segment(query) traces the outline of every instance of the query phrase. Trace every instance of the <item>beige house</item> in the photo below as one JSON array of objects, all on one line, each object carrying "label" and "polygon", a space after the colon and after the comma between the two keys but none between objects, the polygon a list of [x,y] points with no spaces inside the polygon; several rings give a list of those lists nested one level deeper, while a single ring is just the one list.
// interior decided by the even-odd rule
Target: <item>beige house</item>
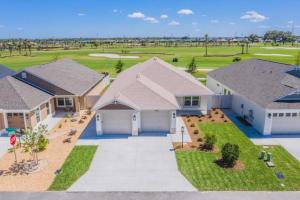
[{"label": "beige house", "polygon": [[109,83],[109,75],[106,73],[100,74],[84,66],[69,59],[64,59],[52,63],[26,68],[20,72],[12,76],[9,74],[0,78],[0,130],[7,128],[21,128],[34,127],[43,121],[52,117],[57,112],[71,111],[74,112],[91,108],[98,99],[103,90]]},{"label": "beige house", "polygon": [[107,134],[123,134],[138,135],[142,133],[173,133],[176,129],[176,116],[180,113],[191,113],[206,114],[210,109],[210,103],[213,93],[191,75],[171,65],[160,59],[155,57],[145,62],[136,65],[119,74],[119,75],[95,105],[92,110],[96,112],[96,129],[98,135]]}]

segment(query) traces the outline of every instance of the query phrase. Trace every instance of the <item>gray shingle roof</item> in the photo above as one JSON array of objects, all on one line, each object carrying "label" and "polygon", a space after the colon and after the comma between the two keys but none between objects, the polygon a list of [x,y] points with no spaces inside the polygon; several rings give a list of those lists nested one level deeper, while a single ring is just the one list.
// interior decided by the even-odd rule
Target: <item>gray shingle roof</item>
[{"label": "gray shingle roof", "polygon": [[25,71],[45,80],[75,95],[81,96],[90,89],[101,80],[103,79],[104,75],[96,72],[72,60],[68,59],[63,59],[47,64],[30,67],[25,69]]},{"label": "gray shingle roof", "polygon": [[109,103],[113,102],[115,100],[139,110],[151,110],[155,109],[160,110],[169,110],[181,108],[176,99],[179,96],[189,96],[210,95],[214,94],[197,80],[184,71],[180,70],[160,59],[155,57],[144,62],[136,65],[119,74],[115,81],[111,85],[108,89],[98,101],[93,109],[98,109]]},{"label": "gray shingle roof", "polygon": [[294,91],[298,88],[300,84],[300,80],[291,75],[285,72],[295,67],[291,65],[268,61],[257,59],[252,59],[229,66],[225,68],[219,69],[208,73],[209,76],[228,87],[259,105],[265,108],[276,109],[300,109],[300,103],[275,102],[277,99],[287,95]]},{"label": "gray shingle roof", "polygon": [[15,71],[12,70],[2,65],[0,65],[0,78],[7,76],[10,76],[15,75]]},{"label": "gray shingle roof", "polygon": [[7,77],[0,78],[0,109],[9,110],[31,110],[40,104],[46,101],[52,97],[52,96],[21,81],[16,79],[16,78],[9,76],[5,76]]}]

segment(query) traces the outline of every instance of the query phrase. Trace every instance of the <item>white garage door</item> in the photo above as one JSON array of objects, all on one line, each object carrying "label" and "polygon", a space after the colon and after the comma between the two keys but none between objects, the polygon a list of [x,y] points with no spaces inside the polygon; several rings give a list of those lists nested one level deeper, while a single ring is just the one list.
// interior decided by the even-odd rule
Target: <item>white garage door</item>
[{"label": "white garage door", "polygon": [[168,132],[170,131],[171,115],[169,111],[146,111],[141,113],[141,128],[142,132],[160,132],[160,131],[164,132]]},{"label": "white garage door", "polygon": [[273,117],[272,126],[272,134],[300,134],[300,118],[298,117]]},{"label": "white garage door", "polygon": [[131,120],[133,111],[129,110],[107,110],[102,112],[103,114],[103,130],[104,134],[130,134],[132,133],[132,129]]}]

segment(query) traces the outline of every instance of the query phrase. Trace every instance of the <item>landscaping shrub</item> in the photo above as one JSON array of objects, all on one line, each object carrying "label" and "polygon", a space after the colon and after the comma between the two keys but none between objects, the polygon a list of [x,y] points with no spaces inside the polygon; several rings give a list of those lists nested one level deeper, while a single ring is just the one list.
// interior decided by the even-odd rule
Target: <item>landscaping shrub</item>
[{"label": "landscaping shrub", "polygon": [[199,134],[199,130],[195,129],[197,130],[194,130],[194,134]]},{"label": "landscaping shrub", "polygon": [[189,126],[191,127],[195,127],[195,124],[193,123]]},{"label": "landscaping shrub", "polygon": [[222,152],[221,150],[222,156],[222,160],[224,165],[231,167],[233,167],[238,159],[239,159],[239,153],[240,155],[239,146],[236,144],[226,143],[222,148]]},{"label": "landscaping shrub", "polygon": [[198,138],[197,140],[198,142],[202,142],[204,140],[202,138]]},{"label": "landscaping shrub", "polygon": [[38,139],[37,148],[38,146],[38,151],[41,151],[45,150],[48,144],[48,140],[44,135],[40,135]]},{"label": "landscaping shrub", "polygon": [[202,119],[197,120],[200,122],[202,122]]},{"label": "landscaping shrub", "polygon": [[174,57],[172,60],[172,62],[178,62],[178,58]]},{"label": "landscaping shrub", "polygon": [[187,122],[191,122],[191,119],[188,119]]},{"label": "landscaping shrub", "polygon": [[221,118],[224,118],[224,114],[223,115],[222,113]]},{"label": "landscaping shrub", "polygon": [[242,60],[240,57],[234,57],[232,61],[234,62],[238,62]]},{"label": "landscaping shrub", "polygon": [[59,124],[58,128],[62,128],[62,124]]},{"label": "landscaping shrub", "polygon": [[217,139],[215,135],[211,135],[207,134],[206,136],[205,134],[204,140],[203,149],[209,150],[213,150],[215,144],[217,140]]},{"label": "landscaping shrub", "polygon": [[229,121],[225,120],[223,121],[226,123]]}]

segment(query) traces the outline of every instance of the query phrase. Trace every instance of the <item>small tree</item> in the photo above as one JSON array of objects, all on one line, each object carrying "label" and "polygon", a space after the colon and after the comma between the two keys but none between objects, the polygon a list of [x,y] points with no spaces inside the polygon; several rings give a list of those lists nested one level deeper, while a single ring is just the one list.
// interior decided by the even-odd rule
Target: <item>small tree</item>
[{"label": "small tree", "polygon": [[116,73],[119,73],[123,71],[123,68],[124,64],[120,59],[115,66]]},{"label": "small tree", "polygon": [[197,68],[197,66],[195,58],[193,57],[189,65],[188,66],[188,71],[191,73],[195,72]]},{"label": "small tree", "polygon": [[24,131],[24,135],[22,136],[23,144],[23,148],[25,152],[29,152],[32,156],[34,161],[35,159],[36,163],[37,165],[38,163],[38,152],[46,149],[48,143],[48,139],[46,137],[47,130],[47,126],[43,125],[39,125],[37,129],[35,129],[29,128]]},{"label": "small tree", "polygon": [[299,51],[296,57],[296,62],[294,63],[298,66],[300,66],[300,51]]},{"label": "small tree", "polygon": [[235,144],[226,143],[222,148],[221,154],[222,152],[222,158],[224,165],[231,167],[233,167],[238,159],[239,159],[239,155],[240,151],[239,150],[239,146]]},{"label": "small tree", "polygon": [[206,136],[205,134],[204,140],[203,149],[209,150],[213,150],[214,146],[217,141],[217,140],[215,135],[211,135],[207,134]]}]

